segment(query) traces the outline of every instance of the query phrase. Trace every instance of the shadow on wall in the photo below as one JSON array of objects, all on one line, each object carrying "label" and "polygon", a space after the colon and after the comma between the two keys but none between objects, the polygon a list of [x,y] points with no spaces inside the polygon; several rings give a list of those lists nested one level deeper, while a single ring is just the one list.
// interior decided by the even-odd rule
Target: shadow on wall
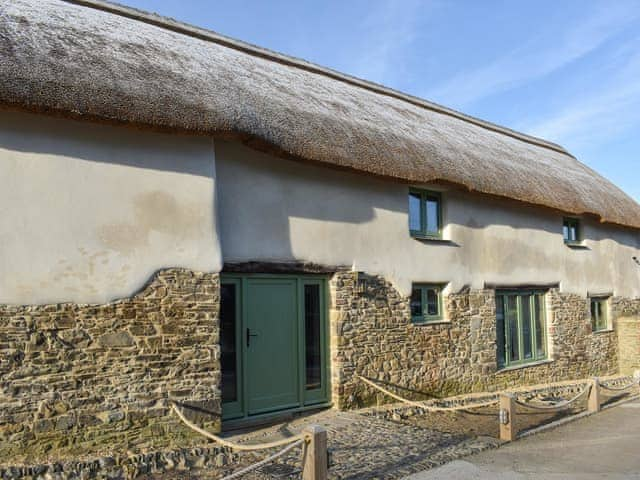
[{"label": "shadow on wall", "polygon": [[[451,243],[434,246],[433,242],[411,243],[408,232],[407,185],[403,183],[276,158],[236,143],[216,141],[219,211],[222,249],[226,262],[310,260],[300,251],[305,251],[317,258],[339,258],[342,264],[392,257],[400,258],[404,255],[439,255],[445,246],[459,246],[456,252],[440,259],[462,265],[484,265],[506,275],[511,273],[516,265],[556,270],[559,262],[584,269],[584,255],[589,255],[589,249],[570,249],[564,245],[562,235],[562,212],[499,198],[451,189],[445,194],[444,215]],[[583,222],[584,239],[588,242],[614,238],[622,245],[638,249],[638,234],[633,230],[600,224],[588,216]],[[352,259],[341,255],[340,245],[345,245],[344,252],[355,252]],[[607,247],[603,242],[599,250]]]},{"label": "shadow on wall", "polygon": [[357,241],[349,236],[350,228],[370,222],[376,218],[376,209],[406,213],[406,198],[399,192],[407,187],[400,184],[371,177],[273,157],[253,150],[241,144],[224,141],[216,141],[216,164],[218,183],[218,203],[222,248],[225,260],[272,260],[277,261],[308,260],[304,258],[296,258],[291,239],[293,225],[300,229],[304,222],[293,222],[292,219],[304,219],[310,228],[308,232],[296,230],[296,239],[303,239],[307,234],[310,245],[317,244],[318,249],[326,248],[322,235],[336,230],[326,229],[327,224],[336,223],[344,224],[345,241]]},{"label": "shadow on wall", "polygon": [[4,223],[0,227],[0,236],[4,247],[0,252],[0,263],[4,273],[11,272],[11,278],[0,279],[0,303],[38,304],[71,301],[82,303],[103,303],[112,299],[127,297],[144,283],[155,270],[170,267],[183,267],[198,271],[219,271],[220,253],[214,206],[215,167],[212,138],[172,135],[25,113],[0,111],[0,175],[4,180],[0,195],[0,204],[5,207]]},{"label": "shadow on wall", "polygon": [[[212,145],[212,138],[152,132],[145,130],[50,117],[28,113],[10,112],[0,112],[0,148],[10,150],[75,158],[89,161],[123,165],[138,168],[175,172],[211,178],[215,174],[213,161],[208,172],[203,172],[201,159],[203,146]],[[179,159],[171,152],[181,151]],[[146,154],[151,147],[154,155]],[[167,152],[163,157],[157,154],[163,151]]]},{"label": "shadow on wall", "polygon": [[450,203],[455,204],[456,208],[448,210],[447,221],[449,225],[472,229],[483,229],[493,226],[501,226],[508,227],[514,230],[528,230],[543,231],[558,237],[562,242],[562,222],[564,217],[581,217],[581,235],[583,241],[600,241],[614,238],[619,243],[636,249],[640,248],[640,235],[636,229],[608,224],[602,224],[594,215],[578,216],[562,213],[546,207],[531,205],[508,199],[494,197],[476,192],[472,193],[467,193],[463,191],[454,191],[449,194]]}]

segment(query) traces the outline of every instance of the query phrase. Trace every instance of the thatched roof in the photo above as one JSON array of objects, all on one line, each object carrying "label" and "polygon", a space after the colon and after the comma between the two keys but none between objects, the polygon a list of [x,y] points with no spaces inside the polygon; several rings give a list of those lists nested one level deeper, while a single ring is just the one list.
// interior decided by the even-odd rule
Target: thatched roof
[{"label": "thatched roof", "polygon": [[416,183],[442,181],[492,195],[498,195],[575,214],[594,214],[606,222],[640,228],[640,206],[621,190],[578,161],[560,147],[358,79],[151,14],[95,0],[0,0],[0,106],[163,129],[238,138],[255,147],[297,159],[311,161]]}]

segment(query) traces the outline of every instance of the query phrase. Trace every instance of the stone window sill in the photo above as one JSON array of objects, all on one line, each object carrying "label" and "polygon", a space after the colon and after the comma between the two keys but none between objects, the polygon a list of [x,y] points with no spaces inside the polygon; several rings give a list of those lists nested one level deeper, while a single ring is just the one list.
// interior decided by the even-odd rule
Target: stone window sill
[{"label": "stone window sill", "polygon": [[552,363],[555,361],[551,359],[546,359],[538,361],[517,365],[511,366],[497,370],[495,374],[500,374],[505,372],[509,372],[515,370],[532,367],[539,366]]},{"label": "stone window sill", "polygon": [[600,334],[613,333],[615,330],[611,328],[605,328],[607,329],[596,330],[592,330],[592,334]]},{"label": "stone window sill", "polygon": [[453,323],[449,320],[434,320],[432,321],[412,322],[412,326],[417,327],[425,327],[439,325],[444,325],[449,326]]},{"label": "stone window sill", "polygon": [[565,244],[568,248],[576,250],[590,250],[590,248],[588,246],[581,243],[569,243],[565,242]]},{"label": "stone window sill", "polygon": [[446,245],[451,246],[460,246],[451,240],[440,238],[442,237],[435,237],[413,234],[410,236],[415,240],[422,242],[429,243]]}]

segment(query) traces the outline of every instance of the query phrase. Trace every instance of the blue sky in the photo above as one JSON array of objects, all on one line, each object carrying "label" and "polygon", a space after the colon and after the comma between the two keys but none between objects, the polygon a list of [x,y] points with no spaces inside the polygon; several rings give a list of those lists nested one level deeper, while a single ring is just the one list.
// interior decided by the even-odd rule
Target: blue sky
[{"label": "blue sky", "polygon": [[321,1],[291,0],[119,0],[125,4],[155,12],[255,44],[326,66],[418,96],[484,119],[557,142],[640,201],[640,0],[562,0],[499,1],[495,0],[325,0]]}]

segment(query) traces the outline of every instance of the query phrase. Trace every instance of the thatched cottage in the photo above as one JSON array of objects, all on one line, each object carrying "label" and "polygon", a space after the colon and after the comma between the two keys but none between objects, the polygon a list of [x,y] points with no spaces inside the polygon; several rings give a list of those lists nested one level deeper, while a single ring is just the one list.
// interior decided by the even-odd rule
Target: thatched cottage
[{"label": "thatched cottage", "polygon": [[348,408],[369,404],[376,394],[356,378],[358,374],[410,390],[438,395],[499,389],[506,386],[608,374],[634,366],[634,341],[622,346],[618,337],[631,339],[640,310],[640,206],[622,191],[555,144],[501,127],[393,90],[168,19],[95,0],[1,0],[0,17],[0,457],[91,442],[124,442],[131,449],[151,438],[161,444],[181,432],[168,408],[170,398],[194,407],[210,429],[236,425],[278,413],[330,406]]}]

